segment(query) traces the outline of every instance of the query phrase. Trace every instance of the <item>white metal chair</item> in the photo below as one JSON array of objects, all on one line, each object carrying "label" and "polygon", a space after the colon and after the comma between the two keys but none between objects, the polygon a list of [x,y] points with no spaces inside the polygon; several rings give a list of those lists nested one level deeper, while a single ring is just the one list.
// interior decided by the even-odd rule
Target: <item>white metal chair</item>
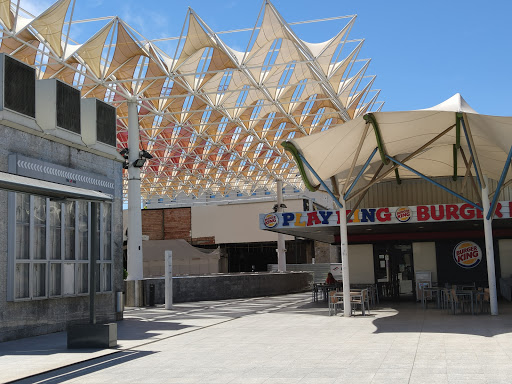
[{"label": "white metal chair", "polygon": [[328,299],[329,307],[329,316],[331,316],[333,312],[336,316],[338,307],[342,308],[343,310],[343,298],[342,294],[339,293],[341,292],[334,291],[330,291],[329,294],[329,301]]}]

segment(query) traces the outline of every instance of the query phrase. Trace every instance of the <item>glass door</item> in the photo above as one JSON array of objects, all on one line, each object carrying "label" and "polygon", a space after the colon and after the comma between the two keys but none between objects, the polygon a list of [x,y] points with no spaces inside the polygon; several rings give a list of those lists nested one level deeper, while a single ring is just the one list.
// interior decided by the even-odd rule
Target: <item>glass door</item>
[{"label": "glass door", "polygon": [[399,243],[382,243],[374,244],[374,253],[375,279],[379,288],[380,297],[397,300],[400,299],[413,299],[414,291],[414,273],[412,251],[412,243],[401,242]]}]

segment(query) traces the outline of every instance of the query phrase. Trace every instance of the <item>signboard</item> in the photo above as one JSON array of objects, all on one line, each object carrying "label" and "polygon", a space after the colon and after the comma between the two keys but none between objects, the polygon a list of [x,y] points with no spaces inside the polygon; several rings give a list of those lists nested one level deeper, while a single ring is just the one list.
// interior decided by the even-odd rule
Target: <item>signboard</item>
[{"label": "signboard", "polygon": [[476,267],[482,260],[482,256],[483,256],[481,248],[475,243],[471,241],[463,241],[456,245],[453,251],[453,257],[456,264],[461,267],[467,269]]},{"label": "signboard", "polygon": [[[355,210],[353,216],[348,225],[397,224],[403,224],[431,222],[461,221],[483,219],[483,213],[468,203],[461,204],[450,204],[424,205],[404,207],[363,208]],[[260,214],[260,229],[267,229],[309,227],[338,226],[339,222],[339,210],[321,210],[305,212],[280,212],[268,214]],[[497,204],[494,219],[511,219],[512,201],[502,201]],[[347,216],[351,211],[347,209]]]},{"label": "signboard", "polygon": [[332,274],[335,280],[342,280],[342,264],[340,263],[331,263],[330,266],[330,271]]}]

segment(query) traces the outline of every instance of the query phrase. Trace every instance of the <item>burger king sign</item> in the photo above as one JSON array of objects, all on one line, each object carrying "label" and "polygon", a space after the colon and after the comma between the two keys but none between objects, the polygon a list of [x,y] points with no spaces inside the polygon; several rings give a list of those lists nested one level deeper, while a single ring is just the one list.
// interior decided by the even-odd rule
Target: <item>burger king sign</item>
[{"label": "burger king sign", "polygon": [[273,213],[268,213],[270,214],[265,215],[264,220],[263,218],[264,224],[267,228],[271,228],[275,227],[279,223],[279,219],[277,215]]},{"label": "burger king sign", "polygon": [[410,220],[412,216],[412,212],[410,208],[408,207],[399,207],[395,212],[395,216],[398,221],[401,222],[406,222]]},{"label": "burger king sign", "polygon": [[480,264],[482,257],[482,251],[480,247],[476,243],[469,241],[463,241],[458,244],[454,249],[453,253],[454,261],[461,267],[466,269],[473,268]]}]

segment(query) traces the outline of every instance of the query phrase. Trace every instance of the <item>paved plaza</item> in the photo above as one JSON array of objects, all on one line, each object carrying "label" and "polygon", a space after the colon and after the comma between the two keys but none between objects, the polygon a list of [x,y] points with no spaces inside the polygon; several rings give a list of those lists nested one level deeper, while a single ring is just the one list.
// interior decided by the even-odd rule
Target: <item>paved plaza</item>
[{"label": "paved plaza", "polygon": [[512,304],[500,301],[500,314],[497,318],[486,315],[451,315],[445,311],[431,308],[425,310],[418,304],[410,302],[387,304],[382,302],[369,316],[346,318],[328,315],[327,305],[323,302],[312,303],[309,292],[282,296],[176,304],[171,312],[161,308],[126,309],[125,320],[118,323],[118,349],[96,350],[67,350],[65,332],[14,341],[0,344],[0,382],[18,381],[26,383],[316,383],[512,383]]}]

